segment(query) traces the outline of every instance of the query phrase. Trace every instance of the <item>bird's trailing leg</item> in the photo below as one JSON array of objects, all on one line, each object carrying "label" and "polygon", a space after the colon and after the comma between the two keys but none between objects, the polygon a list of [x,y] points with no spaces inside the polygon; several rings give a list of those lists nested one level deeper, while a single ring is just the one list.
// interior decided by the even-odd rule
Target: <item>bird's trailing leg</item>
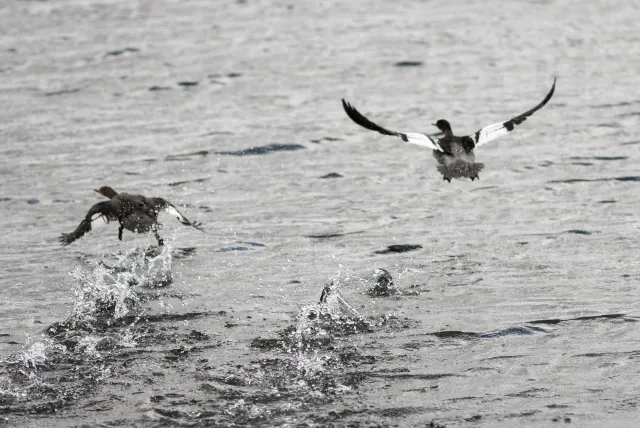
[{"label": "bird's trailing leg", "polygon": [[163,247],[164,246],[164,242],[162,238],[159,235],[157,230],[155,228],[154,230],[154,234],[156,238],[158,241],[158,245],[159,247]]},{"label": "bird's trailing leg", "polygon": [[124,228],[122,221],[123,219],[121,215],[118,219],[119,225],[118,238],[121,242],[122,240],[122,236]]}]

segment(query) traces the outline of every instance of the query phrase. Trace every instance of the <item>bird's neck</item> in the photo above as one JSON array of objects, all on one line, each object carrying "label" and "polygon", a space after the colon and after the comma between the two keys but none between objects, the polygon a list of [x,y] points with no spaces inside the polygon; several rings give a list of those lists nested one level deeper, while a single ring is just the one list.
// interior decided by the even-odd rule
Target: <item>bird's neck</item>
[{"label": "bird's neck", "polygon": [[453,133],[451,129],[449,128],[444,130],[444,135],[445,139],[447,137],[452,137],[453,135]]},{"label": "bird's neck", "polygon": [[110,199],[112,199],[117,196],[118,196],[118,193],[114,190],[112,189],[104,193],[102,193],[103,195],[104,196]]}]

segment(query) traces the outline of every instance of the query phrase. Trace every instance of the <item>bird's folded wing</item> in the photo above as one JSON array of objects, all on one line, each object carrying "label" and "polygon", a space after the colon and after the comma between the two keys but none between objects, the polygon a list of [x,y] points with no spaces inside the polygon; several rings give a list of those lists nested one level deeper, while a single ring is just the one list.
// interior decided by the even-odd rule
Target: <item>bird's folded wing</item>
[{"label": "bird's folded wing", "polygon": [[544,106],[551,98],[555,89],[556,80],[555,78],[551,89],[542,102],[526,112],[507,121],[486,126],[481,129],[474,134],[470,136],[473,140],[476,147],[498,138],[507,134],[515,128],[515,125],[519,125],[535,112]]},{"label": "bird's folded wing", "polygon": [[439,151],[443,151],[438,142],[425,134],[417,133],[407,133],[391,131],[380,126],[369,120],[346,101],[342,99],[343,107],[346,113],[354,122],[363,127],[370,130],[376,131],[382,134],[401,137],[406,142],[430,148]]}]

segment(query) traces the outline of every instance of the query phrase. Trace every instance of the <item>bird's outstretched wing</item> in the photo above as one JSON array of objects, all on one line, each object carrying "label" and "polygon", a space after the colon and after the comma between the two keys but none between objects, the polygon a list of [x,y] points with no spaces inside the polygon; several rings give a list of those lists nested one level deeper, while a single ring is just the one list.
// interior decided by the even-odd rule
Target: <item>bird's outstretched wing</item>
[{"label": "bird's outstretched wing", "polygon": [[153,201],[156,207],[163,210],[169,214],[175,217],[184,225],[191,226],[203,232],[204,232],[204,228],[202,227],[202,223],[196,222],[192,222],[185,217],[174,205],[167,201],[161,198],[152,198]]},{"label": "bird's outstretched wing", "polygon": [[92,230],[92,226],[95,226],[96,222],[104,221],[105,224],[115,220],[118,218],[110,201],[105,201],[93,205],[85,217],[73,232],[66,234],[62,234],[59,238],[60,243],[64,246],[68,245]]},{"label": "bird's outstretched wing", "polygon": [[556,78],[554,78],[553,86],[542,102],[526,112],[507,121],[486,126],[481,129],[474,134],[470,136],[473,140],[476,147],[498,138],[507,134],[514,129],[515,125],[519,125],[535,112],[544,106],[551,98],[554,93],[556,81]]},{"label": "bird's outstretched wing", "polygon": [[397,136],[401,137],[403,141],[422,146],[438,151],[443,151],[438,142],[425,134],[420,133],[398,132],[388,130],[372,122],[355,109],[355,108],[342,98],[342,105],[347,115],[356,123],[364,128],[378,132],[385,135]]}]

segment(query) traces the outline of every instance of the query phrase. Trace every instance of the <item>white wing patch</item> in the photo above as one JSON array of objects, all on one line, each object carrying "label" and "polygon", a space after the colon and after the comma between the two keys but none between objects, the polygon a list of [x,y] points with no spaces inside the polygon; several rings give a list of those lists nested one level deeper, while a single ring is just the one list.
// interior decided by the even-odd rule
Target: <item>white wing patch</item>
[{"label": "white wing patch", "polygon": [[165,210],[168,214],[173,216],[177,218],[181,223],[187,225],[191,225],[191,222],[178,211],[176,207],[169,203],[167,203]]},{"label": "white wing patch", "polygon": [[110,221],[107,216],[100,213],[97,213],[92,216],[91,221],[91,228],[92,230],[96,228],[96,227],[100,227],[104,225],[109,223]]},{"label": "white wing patch", "polygon": [[444,151],[440,146],[437,141],[431,138],[424,134],[418,133],[400,133],[403,140],[409,143],[421,146],[430,148],[437,151]]},{"label": "white wing patch", "polygon": [[510,131],[506,127],[503,122],[494,124],[485,127],[476,132],[473,136],[473,139],[476,147],[503,136],[508,134]]},{"label": "white wing patch", "polygon": [[202,226],[202,224],[198,222],[193,222],[189,220],[181,213],[179,211],[175,206],[168,202],[163,200],[163,204],[167,205],[162,209],[170,215],[176,218],[184,225],[193,227],[202,232],[206,233]]}]

